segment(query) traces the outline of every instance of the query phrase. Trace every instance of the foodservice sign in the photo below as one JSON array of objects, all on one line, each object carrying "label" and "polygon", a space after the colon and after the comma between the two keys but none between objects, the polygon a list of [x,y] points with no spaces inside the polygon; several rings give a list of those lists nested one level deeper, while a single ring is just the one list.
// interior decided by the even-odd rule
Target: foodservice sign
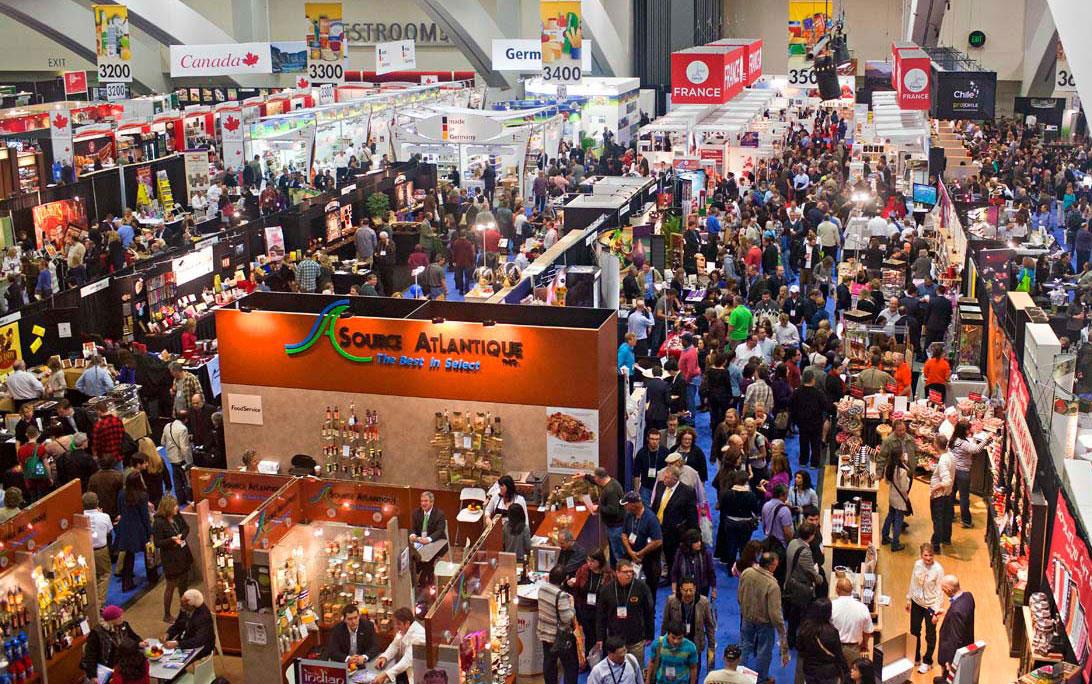
[{"label": "foodservice sign", "polygon": [[253,42],[247,43],[193,45],[170,45],[172,78],[230,75],[239,74],[268,74],[273,73],[270,43]]},{"label": "foodservice sign", "polygon": [[228,394],[226,397],[228,409],[228,422],[255,425],[264,425],[262,399],[261,395],[241,394]]}]

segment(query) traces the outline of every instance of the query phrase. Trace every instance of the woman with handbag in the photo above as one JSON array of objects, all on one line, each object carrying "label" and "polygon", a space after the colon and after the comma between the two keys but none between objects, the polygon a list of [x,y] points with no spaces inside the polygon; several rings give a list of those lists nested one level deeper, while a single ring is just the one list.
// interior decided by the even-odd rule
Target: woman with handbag
[{"label": "woman with handbag", "polygon": [[889,509],[882,528],[882,543],[891,545],[891,551],[896,552],[906,548],[899,541],[902,530],[904,518],[912,513],[909,492],[911,484],[909,467],[906,461],[906,452],[900,448],[888,461],[884,471],[884,479],[890,484],[889,497]]},{"label": "woman with handbag", "polygon": [[820,598],[811,603],[806,609],[797,632],[796,640],[798,651],[797,665],[799,673],[797,681],[803,680],[804,684],[849,684],[849,667],[843,654],[838,630],[831,623],[832,609],[830,599]]},{"label": "woman with handbag", "polygon": [[716,546],[716,558],[731,567],[757,527],[759,507],[758,499],[748,483],[748,474],[746,470],[736,470],[731,473],[731,486],[722,493],[718,502],[720,517]]},{"label": "woman with handbag", "polygon": [[132,470],[126,475],[124,488],[118,493],[118,504],[119,520],[115,528],[116,535],[115,544],[117,550],[125,553],[121,571],[123,592],[132,591],[135,587],[133,573],[136,553],[143,553],[147,579],[150,585],[158,580],[154,550],[151,546],[152,525],[149,513],[149,500],[140,471]]},{"label": "woman with handbag", "polygon": [[177,499],[173,495],[165,494],[160,501],[153,522],[153,529],[155,544],[160,553],[163,572],[166,580],[163,599],[164,609],[163,620],[172,624],[175,618],[171,613],[174,592],[177,588],[180,601],[189,584],[193,558],[186,541],[189,531],[188,525],[180,515]]},{"label": "woman with handbag", "polygon": [[554,566],[549,572],[548,581],[540,586],[538,600],[538,614],[537,635],[542,644],[543,662],[543,677],[545,684],[558,684],[558,665],[560,661],[565,684],[576,684],[582,655],[578,653],[576,641],[576,628],[574,597],[563,589],[564,577],[564,567]]}]

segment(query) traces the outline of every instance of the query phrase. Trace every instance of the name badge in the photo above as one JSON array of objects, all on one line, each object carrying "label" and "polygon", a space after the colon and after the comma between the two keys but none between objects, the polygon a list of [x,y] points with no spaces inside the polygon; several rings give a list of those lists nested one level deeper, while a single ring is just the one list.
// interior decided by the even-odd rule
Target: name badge
[{"label": "name badge", "polygon": [[676,676],[676,666],[665,666],[665,677],[669,680],[674,680]]},{"label": "name badge", "polygon": [[637,537],[636,533],[630,533],[628,536],[629,542],[631,545],[636,543]]},{"label": "name badge", "polygon": [[616,617],[619,619],[626,619],[628,616],[628,608],[625,606],[618,606],[616,609]]},{"label": "name badge", "polygon": [[597,606],[597,595],[593,593],[589,593],[586,598],[586,604],[589,606]]},{"label": "name badge", "polygon": [[653,466],[648,469],[648,473],[647,477],[653,479],[655,479],[657,471]]},{"label": "name badge", "polygon": [[692,624],[687,623],[686,626],[686,634],[689,636],[692,632]]}]

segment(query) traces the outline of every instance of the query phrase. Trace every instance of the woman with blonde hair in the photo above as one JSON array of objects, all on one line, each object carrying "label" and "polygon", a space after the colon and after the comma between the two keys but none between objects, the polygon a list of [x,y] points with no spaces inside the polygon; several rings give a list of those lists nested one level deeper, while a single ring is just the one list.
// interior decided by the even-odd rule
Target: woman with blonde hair
[{"label": "woman with blonde hair", "polygon": [[186,543],[189,530],[187,523],[179,514],[178,500],[172,495],[166,494],[159,502],[153,522],[153,532],[156,546],[160,551],[162,568],[166,582],[163,601],[165,622],[171,623],[175,620],[171,613],[174,591],[178,592],[180,601],[189,584],[190,572],[193,562],[193,557]]},{"label": "woman with blonde hair", "polygon": [[153,506],[157,506],[164,494],[164,464],[156,446],[150,437],[143,437],[137,441],[138,452],[147,464],[147,468],[142,471],[142,478]]}]

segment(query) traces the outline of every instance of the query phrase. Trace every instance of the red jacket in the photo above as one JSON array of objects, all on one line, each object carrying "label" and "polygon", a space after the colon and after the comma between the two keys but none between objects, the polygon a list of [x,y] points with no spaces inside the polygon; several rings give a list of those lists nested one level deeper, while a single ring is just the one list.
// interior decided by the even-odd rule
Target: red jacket
[{"label": "red jacket", "polygon": [[698,361],[697,348],[692,346],[683,350],[679,357],[679,370],[685,380],[689,382],[701,373]]},{"label": "red jacket", "polygon": [[472,268],[475,262],[475,250],[473,244],[465,238],[457,238],[451,245],[452,262],[454,266],[462,268]]}]

